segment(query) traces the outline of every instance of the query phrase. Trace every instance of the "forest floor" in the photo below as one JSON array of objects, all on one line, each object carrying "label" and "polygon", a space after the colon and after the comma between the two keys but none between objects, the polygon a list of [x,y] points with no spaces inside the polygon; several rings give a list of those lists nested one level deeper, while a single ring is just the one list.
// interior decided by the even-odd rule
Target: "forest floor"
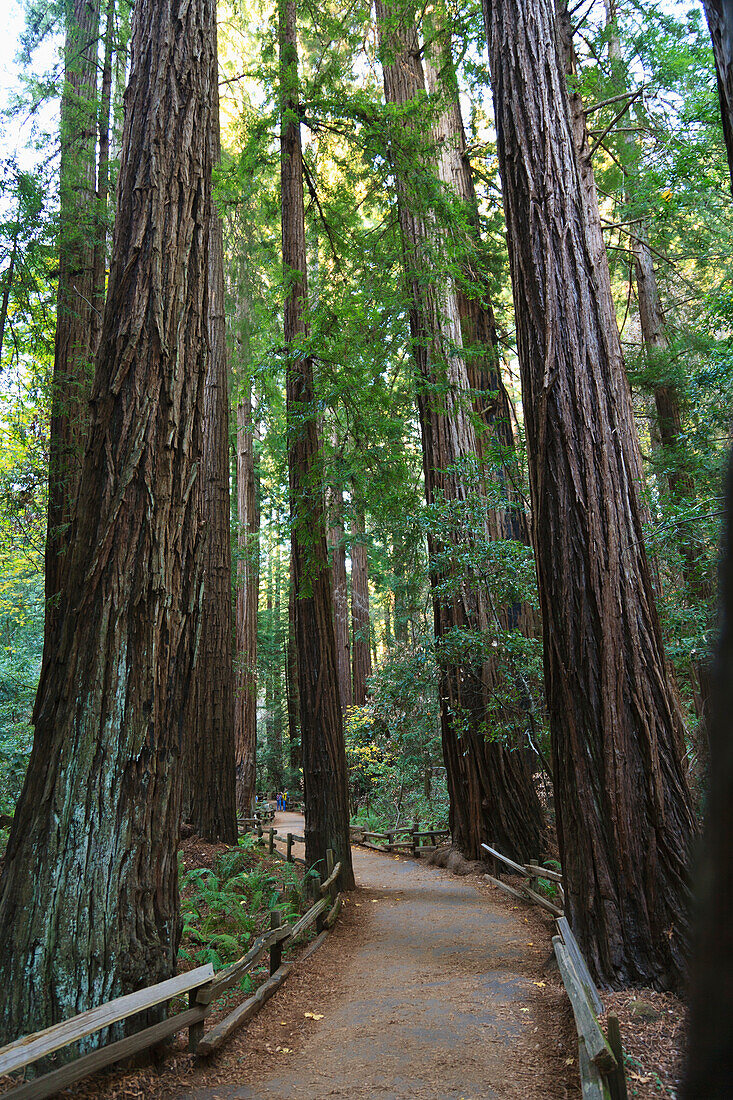
[{"label": "forest floor", "polygon": [[[516,904],[475,875],[461,877],[409,858],[353,848],[357,889],[349,894],[336,926],[319,951],[293,970],[288,980],[251,1023],[209,1062],[197,1063],[185,1051],[185,1035],[157,1066],[117,1071],[76,1085],[71,1096],[100,1100],[317,1100],[328,1098],[416,1100],[573,1100],[580,1097],[576,1038],[572,1015],[550,947],[555,922],[541,911]],[[630,1096],[644,1098],[673,1096],[655,1075],[630,1081]],[[303,831],[303,817],[280,813],[274,821],[280,833]],[[642,1026],[659,1030],[658,1022]]]}]

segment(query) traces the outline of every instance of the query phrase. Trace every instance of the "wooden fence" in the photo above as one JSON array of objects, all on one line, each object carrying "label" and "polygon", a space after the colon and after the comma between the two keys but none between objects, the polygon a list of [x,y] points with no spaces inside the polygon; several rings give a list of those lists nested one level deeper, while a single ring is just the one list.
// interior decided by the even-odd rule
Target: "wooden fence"
[{"label": "wooden fence", "polygon": [[[341,863],[334,863],[333,851],[327,851],[327,878],[322,882],[317,874],[312,881],[316,901],[294,925],[283,925],[279,909],[270,913],[271,928],[258,938],[241,959],[215,974],[210,964],[119,998],[34,1034],[23,1037],[0,1049],[0,1075],[16,1072],[86,1037],[140,1013],[165,1004],[177,995],[188,994],[188,1008],[134,1034],[100,1048],[13,1089],[2,1100],[42,1100],[94,1073],[134,1054],[153,1048],[182,1030],[188,1029],[190,1051],[200,1057],[213,1053],[240,1027],[252,1018],[286,979],[295,962],[282,963],[283,948],[295,944],[314,924],[319,936],[301,956],[301,961],[320,947],[336,920],[343,900],[338,891]],[[270,976],[255,992],[208,1032],[204,1032],[206,1016],[211,1012],[211,1004],[252,970],[268,951]]]},{"label": "wooden fence", "polygon": [[516,876],[533,882],[542,879],[556,884],[559,900],[564,904],[562,876],[559,872],[540,866],[539,861],[520,865],[489,845],[481,845],[495,860],[496,875],[485,874],[484,879],[516,899],[537,905],[556,917],[557,934],[552,941],[561,976],[573,1010],[578,1035],[579,1061],[583,1100],[628,1100],[620,1030],[617,1017],[611,1015],[608,1019],[608,1037],[604,1035],[597,1019],[603,1010],[601,1000],[582,954],[562,909],[524,883],[514,886],[500,880],[498,863]]},{"label": "wooden fence", "polygon": [[416,856],[422,853],[429,853],[436,849],[440,840],[450,836],[450,830],[435,826],[427,826],[421,831],[418,823],[418,821],[408,826],[398,827],[382,832],[371,831],[357,826],[350,827],[350,834],[352,841],[370,849],[382,852],[406,852]]}]

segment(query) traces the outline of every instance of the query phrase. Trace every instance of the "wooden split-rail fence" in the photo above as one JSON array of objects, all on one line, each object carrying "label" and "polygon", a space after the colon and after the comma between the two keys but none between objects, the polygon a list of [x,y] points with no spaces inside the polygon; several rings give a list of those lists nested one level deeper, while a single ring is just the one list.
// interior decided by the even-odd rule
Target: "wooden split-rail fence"
[{"label": "wooden split-rail fence", "polygon": [[351,841],[376,851],[409,853],[416,856],[434,851],[442,840],[450,837],[450,829],[428,826],[421,830],[418,821],[411,825],[395,828],[382,832],[370,831],[358,826],[350,826]]},{"label": "wooden split-rail fence", "polygon": [[499,879],[499,864],[515,876],[535,883],[539,878],[555,884],[559,899],[564,907],[564,896],[561,872],[540,866],[539,859],[533,863],[519,864],[487,844],[481,845],[495,861],[495,875],[485,874],[484,879],[516,899],[536,905],[555,916],[557,932],[552,941],[562,980],[572,1006],[578,1036],[579,1064],[583,1100],[628,1100],[620,1029],[617,1017],[609,1015],[607,1037],[597,1020],[603,1011],[602,1001],[563,910],[523,881],[516,887]]},{"label": "wooden split-rail fence", "polygon": [[[271,928],[258,938],[244,956],[226,968],[215,973],[210,963],[152,986],[118,998],[39,1032],[23,1037],[0,1049],[0,1076],[17,1072],[89,1036],[144,1012],[169,1004],[171,999],[182,994],[188,994],[188,1007],[140,1031],[108,1044],[5,1092],[3,1100],[42,1100],[108,1066],[139,1053],[156,1047],[182,1030],[188,1030],[190,1051],[200,1058],[212,1054],[239,1028],[251,1019],[287,978],[296,961],[282,962],[283,949],[294,944],[314,925],[318,935],[296,962],[301,962],[321,946],[336,921],[342,905],[342,897],[338,890],[341,862],[334,862],[334,854],[330,849],[327,853],[327,876],[322,883],[318,874],[312,880],[315,903],[293,925],[283,924],[280,911],[274,909],[270,915]],[[269,951],[270,976],[256,991],[206,1033],[205,1022],[214,1001],[242,980]]]}]

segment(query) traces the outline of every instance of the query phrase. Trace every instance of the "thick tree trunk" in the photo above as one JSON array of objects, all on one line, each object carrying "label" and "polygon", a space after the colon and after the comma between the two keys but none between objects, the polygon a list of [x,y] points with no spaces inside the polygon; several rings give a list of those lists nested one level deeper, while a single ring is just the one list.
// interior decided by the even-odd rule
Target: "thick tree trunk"
[{"label": "thick tree trunk", "polygon": [[79,503],[69,544],[67,580],[59,609],[60,634],[52,659],[45,661],[38,690],[34,747],[9,842],[0,889],[0,1044],[172,975],[175,969],[179,904],[176,852],[179,832],[182,720],[194,657],[201,582],[198,487],[206,350],[208,237],[211,167],[209,140],[216,18],[211,0],[142,0],[135,6],[132,68],[128,93],[110,281],[91,402],[92,422],[80,480]]},{"label": "thick tree trunk", "polygon": [[60,627],[59,610],[69,557],[67,550],[89,420],[88,406],[92,369],[94,243],[96,232],[96,107],[99,0],[73,0],[68,6],[65,48],[65,69],[61,108],[61,140],[59,238],[59,269],[49,449],[48,521],[45,560],[46,618],[44,640],[44,661],[53,661]]},{"label": "thick tree trunk", "polygon": [[[305,799],[306,862],[324,872],[327,849],[331,848],[342,864],[341,883],[346,890],[354,886],[349,835],[349,808],[345,749],[339,694],[330,571],[328,565],[325,512],[319,467],[322,451],[318,437],[312,361],[309,355],[295,354],[289,359],[287,375],[288,446],[301,728]],[[283,265],[289,282],[285,303],[284,340],[297,350],[309,333],[303,314],[307,298],[307,285],[302,153],[299,121],[297,40],[295,0],[279,0],[281,87],[281,153]]]},{"label": "thick tree trunk", "polygon": [[353,702],[355,706],[363,706],[366,702],[368,681],[372,674],[370,639],[371,628],[370,619],[368,555],[365,543],[365,524],[363,511],[359,511],[352,517],[350,546],[351,564],[351,612],[352,636]]},{"label": "thick tree trunk", "polygon": [[[212,197],[210,209],[208,286],[209,296],[209,349],[204,396],[203,445],[201,472],[201,518],[205,535],[203,591],[199,645],[185,734],[187,739],[187,762],[184,783],[184,811],[187,820],[203,839],[233,844],[237,842],[235,768],[234,691],[232,645],[232,594],[230,523],[229,414],[224,275],[223,226]],[[217,68],[210,81],[214,96],[212,107],[211,163],[216,166],[220,159],[220,135]]]},{"label": "thick tree trunk", "polygon": [[683,1100],[728,1100],[733,1078],[733,922],[731,918],[731,900],[733,896],[733,465],[729,465],[725,524],[723,538],[720,593],[721,627],[714,678],[714,708],[710,739],[711,764],[705,840],[697,877],[699,917],[696,930],[696,948],[692,974],[692,1002],[686,1073],[682,1092]]},{"label": "thick tree trunk", "polygon": [[257,725],[257,637],[259,594],[259,539],[260,515],[257,491],[254,448],[254,425],[250,390],[237,408],[238,549],[236,623],[237,651],[237,686],[235,704],[235,746],[237,814],[243,817],[249,816],[255,793]]},{"label": "thick tree trunk", "polygon": [[730,0],[703,0],[703,5],[711,34],[716,65],[723,131],[728,157],[731,179],[731,187],[733,192],[733,7]]},{"label": "thick tree trunk", "polygon": [[[729,464],[720,576],[721,626],[714,680],[714,712],[710,740],[710,783],[704,852],[698,882],[700,916],[697,924],[687,1064],[682,1092],[683,1100],[727,1100],[733,1075],[733,923],[729,917],[733,890],[733,458]],[[733,4],[728,0],[707,0],[704,4],[713,39],[723,117],[727,116],[728,160],[733,180]]]},{"label": "thick tree trunk", "polygon": [[[446,560],[448,547],[428,537],[436,641],[438,648],[443,750],[447,771],[453,843],[472,859],[482,857],[481,842],[496,843],[513,858],[530,858],[540,850],[542,830],[541,810],[524,753],[511,750],[499,742],[487,740],[488,693],[491,671],[486,661],[467,658],[461,662],[441,652],[444,646],[450,655],[454,631],[484,632],[489,626],[489,605],[484,585],[467,571],[449,596],[440,591],[450,580],[448,566],[436,564]],[[429,281],[430,255],[440,243],[428,211],[421,211],[420,190],[409,185],[420,171],[421,153],[416,123],[403,122],[391,141],[406,273],[411,295],[410,323],[416,367],[417,401],[421,427],[426,502],[464,503],[469,491],[465,466],[476,460],[476,439],[470,411],[470,388],[461,349],[460,317],[455,292],[440,276]],[[386,0],[376,0],[386,100],[398,106],[413,106],[424,93],[425,84],[416,30],[398,19]],[[453,542],[457,551],[476,537],[457,519]]]},{"label": "thick tree trunk", "polygon": [[346,564],[346,549],[344,537],[343,514],[343,491],[331,488],[328,495],[329,526],[328,531],[328,543],[331,556],[331,564],[333,591],[334,622],[341,706],[344,715],[353,702],[351,670],[351,650],[349,634],[349,612]]},{"label": "thick tree trunk", "polygon": [[569,111],[558,58],[553,12],[549,0],[485,0],[486,19],[514,293],[532,495],[534,533],[545,644],[545,680],[553,743],[554,777],[567,912],[591,967],[600,979],[682,988],[689,928],[687,855],[694,826],[681,760],[684,730],[676,698],[668,679],[649,570],[643,546],[635,480],[635,428],[627,387],[617,366],[617,329],[609,329],[588,236],[583,191],[575,159]]}]

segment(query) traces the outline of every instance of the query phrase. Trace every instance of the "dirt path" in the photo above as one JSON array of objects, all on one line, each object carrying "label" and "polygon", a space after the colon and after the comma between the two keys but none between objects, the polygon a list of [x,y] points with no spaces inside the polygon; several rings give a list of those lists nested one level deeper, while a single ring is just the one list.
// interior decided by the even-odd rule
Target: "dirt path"
[{"label": "dirt path", "polygon": [[[227,1073],[208,1079],[196,1072],[190,1086],[176,1093],[180,1100],[317,1100],[334,1097],[427,1100],[458,1100],[578,1097],[577,1066],[567,1061],[573,1054],[564,999],[545,966],[550,952],[551,924],[531,911],[517,907],[474,883],[408,858],[390,857],[355,847],[354,860],[358,889],[348,898],[344,918],[317,954],[295,971],[283,988],[265,1007],[230,1056]],[[303,819],[297,815],[280,813],[275,819],[279,832],[303,833]],[[233,1076],[234,1058],[242,1070]]]}]

